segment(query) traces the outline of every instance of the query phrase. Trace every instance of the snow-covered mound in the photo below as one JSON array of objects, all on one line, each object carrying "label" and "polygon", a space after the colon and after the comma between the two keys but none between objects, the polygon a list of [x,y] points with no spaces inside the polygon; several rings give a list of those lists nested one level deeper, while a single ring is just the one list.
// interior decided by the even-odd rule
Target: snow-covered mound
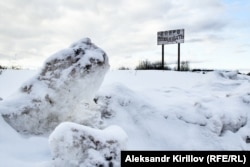
[{"label": "snow-covered mound", "polygon": [[60,167],[74,167],[85,166],[83,167],[101,166],[105,167],[112,166],[119,166],[120,162],[120,151],[126,148],[126,144],[127,136],[125,132],[120,128],[116,126],[110,126],[103,130],[94,129],[89,127],[73,123],[66,122],[61,124],[60,124],[50,136],[49,138],[49,142],[53,158],[54,158],[54,165]]},{"label": "snow-covered mound", "polygon": [[[238,75],[237,72],[224,72],[218,71],[206,74],[151,71],[132,71],[128,72],[120,71],[111,71],[105,79],[104,84],[96,96],[95,101],[98,105],[97,110],[101,111],[101,116],[105,126],[107,126],[115,124],[123,128],[128,135],[128,149],[132,149],[147,150],[151,149],[164,150],[188,150],[192,149],[199,150],[233,150],[250,149],[250,124],[248,120],[250,119],[250,79],[248,76]],[[114,84],[113,82],[120,82]]]},{"label": "snow-covered mound", "polygon": [[62,50],[48,58],[44,66],[39,74],[24,84],[21,88],[19,92],[12,97],[3,101],[0,106],[0,111],[4,119],[15,129],[20,133],[37,134],[42,134],[51,132],[59,123],[66,121],[71,121],[83,124],[85,119],[83,114],[81,112],[86,104],[92,100],[96,91],[97,91],[101,84],[105,75],[109,68],[108,58],[105,52],[93,44],[90,39],[86,38],[72,44],[69,48]]}]

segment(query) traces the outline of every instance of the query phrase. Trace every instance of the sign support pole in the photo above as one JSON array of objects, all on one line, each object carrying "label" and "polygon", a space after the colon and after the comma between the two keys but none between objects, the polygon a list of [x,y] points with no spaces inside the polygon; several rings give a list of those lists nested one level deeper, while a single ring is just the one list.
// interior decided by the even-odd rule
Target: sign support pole
[{"label": "sign support pole", "polygon": [[178,43],[178,71],[180,71],[180,43]]},{"label": "sign support pole", "polygon": [[162,46],[162,70],[164,70],[164,43]]},{"label": "sign support pole", "polygon": [[163,31],[157,32],[157,45],[162,45],[162,70],[164,70],[164,45],[167,44],[178,44],[178,56],[177,67],[177,71],[179,71],[181,70],[180,55],[180,43],[184,43],[184,29],[177,29],[175,30]]}]

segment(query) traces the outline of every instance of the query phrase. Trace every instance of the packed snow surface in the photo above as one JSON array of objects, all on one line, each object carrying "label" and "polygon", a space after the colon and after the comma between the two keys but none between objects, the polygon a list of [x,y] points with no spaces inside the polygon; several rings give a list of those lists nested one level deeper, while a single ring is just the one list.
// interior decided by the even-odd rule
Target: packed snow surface
[{"label": "packed snow surface", "polygon": [[[235,72],[226,72],[220,71],[210,72],[205,74],[201,73],[162,71],[132,71],[109,71],[106,76],[99,90],[95,94],[93,102],[83,106],[81,112],[86,115],[84,126],[72,123],[64,123],[58,127],[50,136],[23,136],[18,133],[0,117],[0,155],[1,165],[13,167],[16,166],[32,166],[47,167],[65,165],[65,161],[59,161],[56,157],[65,156],[69,150],[56,152],[52,149],[58,146],[53,144],[51,149],[51,142],[54,137],[66,137],[69,133],[67,142],[73,142],[70,137],[74,136],[70,130],[70,126],[90,135],[104,143],[112,137],[120,144],[124,142],[124,149],[133,150],[250,150],[250,77],[245,75],[240,75]],[[12,93],[24,84],[22,82],[37,72],[31,71],[19,71],[3,71],[0,77],[0,96],[3,100],[0,101],[0,106],[6,99],[17,98]],[[100,149],[102,151],[85,155],[100,155],[105,151]],[[62,129],[66,132],[65,134],[59,133]],[[77,138],[81,135],[75,134]],[[98,156],[100,161],[102,156]]]}]

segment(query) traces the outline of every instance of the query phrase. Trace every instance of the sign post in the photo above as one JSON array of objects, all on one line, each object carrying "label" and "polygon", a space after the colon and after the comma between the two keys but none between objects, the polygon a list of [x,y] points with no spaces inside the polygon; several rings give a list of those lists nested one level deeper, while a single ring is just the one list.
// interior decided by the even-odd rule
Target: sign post
[{"label": "sign post", "polygon": [[178,66],[177,70],[180,71],[180,43],[178,43]]},{"label": "sign post", "polygon": [[164,69],[164,45],[162,45],[162,69]]},{"label": "sign post", "polygon": [[158,45],[162,45],[162,69],[164,69],[164,44],[174,44],[178,43],[178,64],[177,68],[179,72],[180,70],[180,43],[184,43],[184,29],[176,29],[178,30],[173,30],[157,32],[157,43]]}]

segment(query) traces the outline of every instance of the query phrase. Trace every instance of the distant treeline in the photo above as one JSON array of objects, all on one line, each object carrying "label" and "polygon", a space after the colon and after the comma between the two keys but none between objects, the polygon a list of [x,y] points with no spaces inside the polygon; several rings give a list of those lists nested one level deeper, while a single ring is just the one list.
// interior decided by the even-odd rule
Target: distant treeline
[{"label": "distant treeline", "polygon": [[0,65],[0,70],[4,70],[9,69],[18,70],[23,69],[21,67],[17,66],[9,66],[11,67]]},{"label": "distant treeline", "polygon": [[0,70],[3,70],[8,68],[5,66],[0,65]]},{"label": "distant treeline", "polygon": [[[147,60],[142,60],[144,61],[140,61],[138,65],[135,68],[135,70],[162,70],[162,63],[161,61],[151,62]],[[189,64],[189,62],[187,61],[182,61],[180,65],[180,71],[189,71],[191,70]],[[176,72],[177,68],[177,67],[172,68],[165,63],[164,66],[164,70],[175,70]],[[120,67],[119,70],[129,70],[129,68],[124,67]]]},{"label": "distant treeline", "polygon": [[[144,61],[140,61],[138,65],[135,68],[135,70],[162,70],[162,63],[161,61],[151,62],[147,60],[142,60]],[[190,62],[188,61],[182,61],[180,65],[180,71],[184,71],[199,72],[205,73],[215,71],[214,69],[191,69],[190,66]],[[164,70],[168,70],[177,71],[177,67],[174,67],[172,68],[165,63],[164,66]],[[126,67],[123,66],[123,67],[118,68],[118,70],[130,70],[130,68]],[[250,72],[246,74],[250,76]],[[241,74],[240,72],[237,73]]]}]

